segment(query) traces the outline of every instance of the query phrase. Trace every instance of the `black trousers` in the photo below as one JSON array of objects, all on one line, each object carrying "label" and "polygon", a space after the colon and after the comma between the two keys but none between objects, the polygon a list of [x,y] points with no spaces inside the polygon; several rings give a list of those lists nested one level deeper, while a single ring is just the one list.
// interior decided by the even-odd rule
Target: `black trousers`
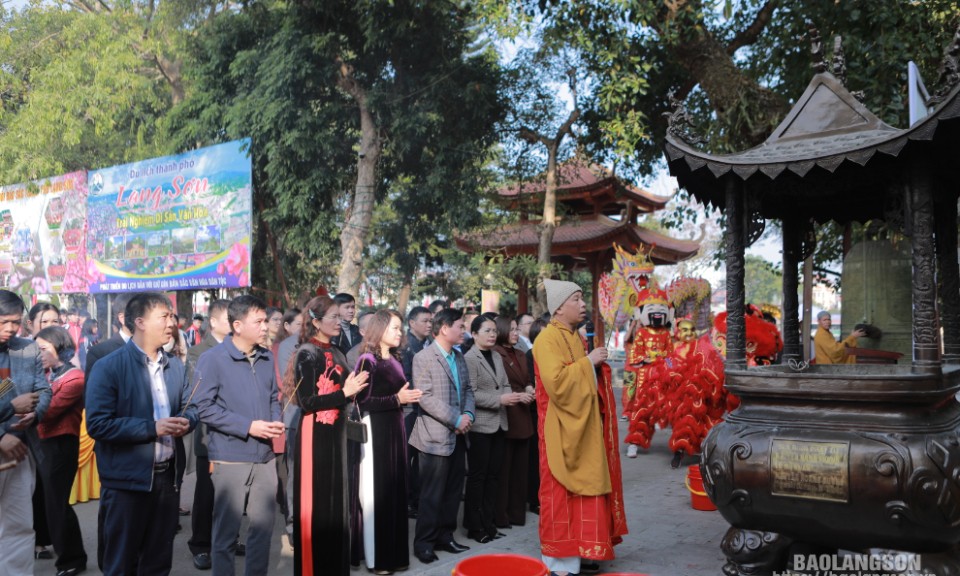
[{"label": "black trousers", "polygon": [[[419,505],[420,488],[419,469],[419,451],[411,445],[407,444],[407,468],[408,472],[407,503],[410,508],[417,509]],[[414,403],[412,411],[404,416],[404,420],[406,436],[406,440],[409,441],[414,425],[419,414],[419,406]]]},{"label": "black trousers", "polygon": [[497,533],[495,522],[496,505],[499,494],[499,477],[503,459],[505,435],[502,429],[492,433],[470,433],[470,447],[467,455],[468,467],[464,505],[464,527],[472,538],[485,534],[493,536]]},{"label": "black trousers", "polygon": [[38,465],[36,472],[36,480],[34,492],[32,498],[33,516],[34,520],[35,546],[48,546],[52,544],[51,536],[48,528],[45,510],[45,502],[43,482]]},{"label": "black trousers", "polygon": [[529,439],[514,439],[506,438],[504,446],[503,464],[501,468],[499,492],[495,519],[497,526],[504,527],[511,525],[524,525],[526,515],[529,451]]},{"label": "black trousers", "polygon": [[197,455],[196,460],[196,480],[191,519],[192,535],[188,543],[188,547],[193,555],[211,552],[213,514],[214,500],[214,488],[210,473],[210,463],[208,457]]},{"label": "black trousers", "polygon": [[103,524],[103,576],[120,576],[134,574],[141,576],[168,575],[172,566],[173,543],[178,519],[179,496],[175,484],[175,470],[172,462],[164,471],[154,473],[152,491],[140,492],[102,487],[100,505]]},{"label": "black trousers", "polygon": [[44,505],[50,537],[57,555],[56,567],[59,571],[74,568],[86,569],[87,558],[78,519],[69,501],[78,466],[79,444],[79,436],[66,434],[42,440],[39,446],[44,457],[38,467],[38,471],[44,485]]},{"label": "black trousers", "polygon": [[421,452],[419,461],[421,489],[419,503],[419,515],[416,523],[414,545],[414,551],[425,552],[432,551],[435,544],[444,543],[453,539],[464,484],[466,443],[464,435],[457,435],[455,448],[451,456],[439,456]]}]

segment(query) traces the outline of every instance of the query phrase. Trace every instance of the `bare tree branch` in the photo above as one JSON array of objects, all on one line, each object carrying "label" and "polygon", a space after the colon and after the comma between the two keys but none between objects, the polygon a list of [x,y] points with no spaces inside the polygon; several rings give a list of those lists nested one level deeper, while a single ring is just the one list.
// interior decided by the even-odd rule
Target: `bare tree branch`
[{"label": "bare tree branch", "polygon": [[776,8],[778,4],[778,0],[768,0],[764,6],[760,9],[751,25],[737,35],[726,48],[726,52],[731,56],[740,48],[754,43],[763,31],[771,19],[772,13]]}]

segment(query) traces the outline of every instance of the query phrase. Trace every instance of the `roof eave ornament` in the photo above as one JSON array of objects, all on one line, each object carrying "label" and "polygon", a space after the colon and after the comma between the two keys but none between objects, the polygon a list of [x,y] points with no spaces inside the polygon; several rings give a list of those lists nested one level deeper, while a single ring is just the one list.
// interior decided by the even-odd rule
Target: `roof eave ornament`
[{"label": "roof eave ornament", "polygon": [[937,89],[933,96],[927,101],[927,107],[933,107],[944,101],[949,94],[960,82],[960,26],[959,24],[951,43],[946,49],[938,73]]},{"label": "roof eave ornament", "polygon": [[701,136],[694,131],[696,127],[691,116],[686,109],[682,100],[676,98],[676,90],[670,90],[668,97],[672,111],[663,113],[667,118],[668,123],[667,134],[690,145],[702,145],[706,143],[706,139]]},{"label": "roof eave ornament", "polygon": [[811,66],[815,74],[823,73],[827,71],[827,64],[825,60],[820,32],[817,28],[810,26],[808,34],[811,44],[811,56],[813,61]]}]

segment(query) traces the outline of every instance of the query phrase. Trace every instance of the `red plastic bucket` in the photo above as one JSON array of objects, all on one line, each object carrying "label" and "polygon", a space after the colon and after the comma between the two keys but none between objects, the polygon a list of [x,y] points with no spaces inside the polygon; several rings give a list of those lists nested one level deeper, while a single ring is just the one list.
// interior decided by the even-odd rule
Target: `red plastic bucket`
[{"label": "red plastic bucket", "polygon": [[691,505],[693,509],[704,511],[713,511],[717,510],[716,506],[712,503],[705,492],[700,471],[698,465],[692,465],[688,467],[688,472],[686,480],[686,488],[690,491],[691,499]]},{"label": "red plastic bucket", "polygon": [[521,555],[507,554],[491,554],[471,557],[459,562],[452,571],[452,576],[548,576],[549,570],[543,562],[537,559]]}]

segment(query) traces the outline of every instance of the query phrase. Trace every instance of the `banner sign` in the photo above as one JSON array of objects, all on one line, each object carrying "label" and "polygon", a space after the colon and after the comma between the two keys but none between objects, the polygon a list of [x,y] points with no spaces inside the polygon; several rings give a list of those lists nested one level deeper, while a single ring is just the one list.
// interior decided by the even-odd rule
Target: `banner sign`
[{"label": "banner sign", "polygon": [[248,138],[172,156],[153,159],[89,172],[87,253],[88,261],[86,272],[90,293],[249,287],[250,283],[250,260],[252,184],[251,163],[246,151],[251,143]]},{"label": "banner sign", "polygon": [[85,249],[86,203],[87,191],[86,172],[81,171],[26,183],[0,187],[0,288],[10,289],[26,299],[33,294],[55,294],[83,292],[87,291]]}]

